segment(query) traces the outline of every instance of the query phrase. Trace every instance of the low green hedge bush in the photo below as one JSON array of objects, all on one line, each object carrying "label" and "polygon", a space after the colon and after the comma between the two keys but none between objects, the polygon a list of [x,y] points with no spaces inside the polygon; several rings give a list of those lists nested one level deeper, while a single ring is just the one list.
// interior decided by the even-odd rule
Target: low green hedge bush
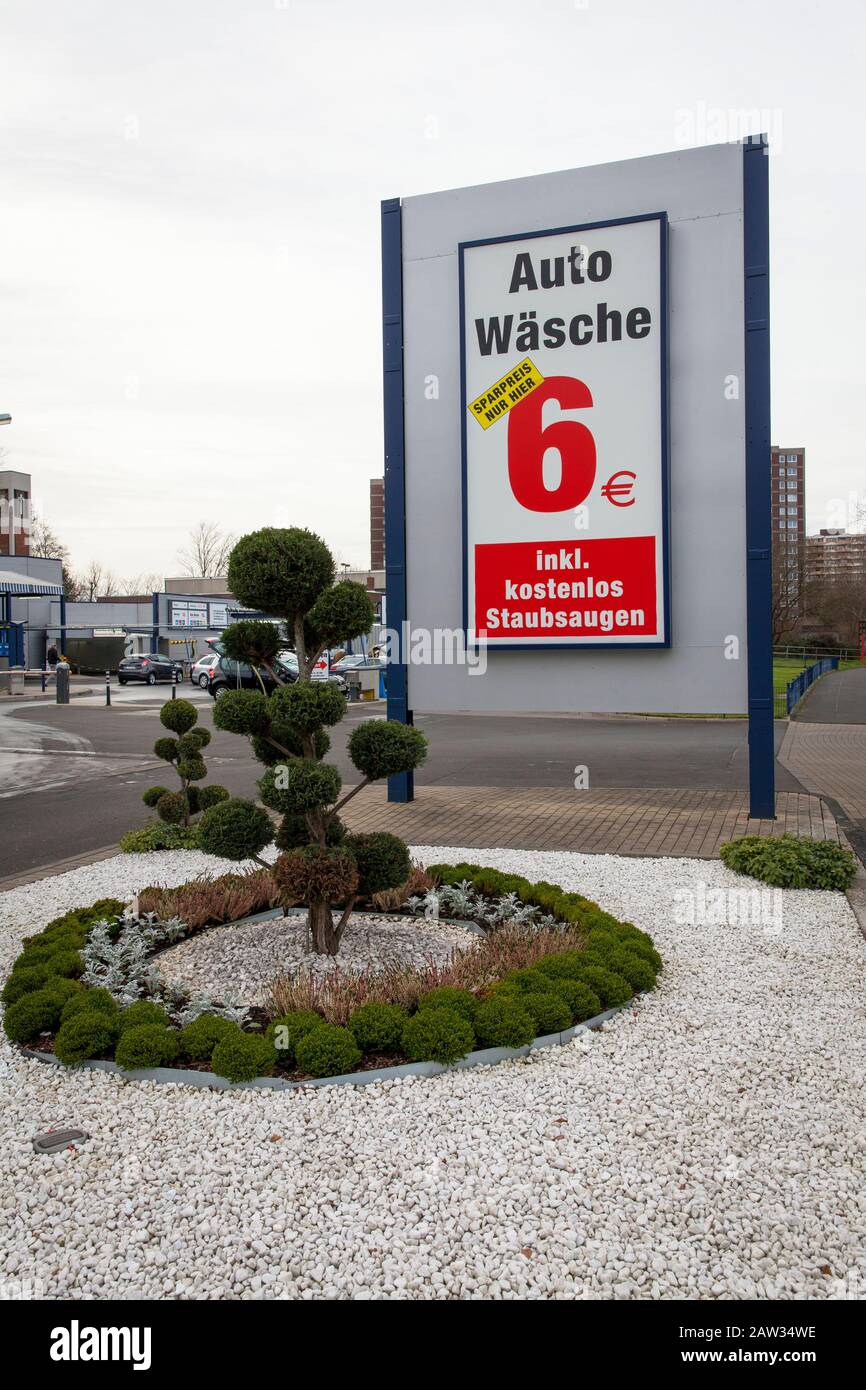
[{"label": "low green hedge bush", "polygon": [[180,1048],[183,1054],[196,1061],[204,1061],[209,1060],[217,1043],[232,1032],[235,1025],[229,1020],[217,1015],[209,1014],[201,1014],[182,1029],[179,1035]]},{"label": "low green hedge bush", "polygon": [[145,1069],[164,1066],[178,1055],[179,1047],[178,1033],[158,1023],[149,1022],[127,1027],[121,1033],[115,1049],[115,1062],[125,1070]]},{"label": "low green hedge bush", "polygon": [[434,1061],[446,1065],[450,1065],[473,1050],[475,1040],[472,1025],[461,1014],[450,1009],[429,1007],[421,1010],[408,1019],[402,1034],[402,1048],[411,1061]]},{"label": "low green hedge bush", "polygon": [[484,1048],[501,1047],[520,1048],[531,1042],[536,1035],[533,1017],[525,1005],[524,999],[519,995],[514,997],[502,996],[494,998],[481,1005],[476,1015],[475,1030],[479,1044]]},{"label": "low green hedge bush", "polygon": [[301,1038],[314,1029],[324,1025],[324,1020],[321,1015],[311,1010],[298,1010],[281,1016],[272,1021],[267,1031],[267,1036],[275,1045],[279,1059],[289,1064],[295,1063],[296,1058],[296,1047]]},{"label": "low green hedge bush", "polygon": [[62,1023],[54,1042],[54,1053],[65,1065],[74,1065],[88,1059],[100,1056],[108,1051],[117,1040],[118,1030],[116,1019],[98,1010],[83,1010]]},{"label": "low green hedge bush", "polygon": [[269,1074],[276,1060],[277,1054],[273,1043],[265,1036],[243,1032],[237,1025],[233,1025],[231,1032],[225,1034],[215,1045],[211,1058],[212,1069],[217,1074],[233,1082],[251,1081],[257,1076]]},{"label": "low green hedge bush", "polygon": [[472,1024],[479,1004],[478,999],[469,990],[446,986],[442,986],[431,990],[422,996],[419,1005],[419,1009],[438,1008],[446,1008],[459,1014]]},{"label": "low green hedge bush", "polygon": [[744,836],[721,845],[720,854],[723,862],[731,869],[775,887],[845,891],[856,873],[856,861],[851,851],[833,842],[785,835],[771,838]]},{"label": "low green hedge bush", "polygon": [[392,1051],[399,1047],[403,1029],[408,1018],[406,1010],[395,1004],[383,1002],[371,1001],[354,1011],[348,1021],[348,1027],[358,1045],[364,1053],[375,1053]]},{"label": "low green hedge bush", "polygon": [[351,1073],[361,1060],[362,1052],[350,1029],[323,1022],[321,1026],[312,1028],[298,1039],[295,1049],[296,1059],[299,1068],[316,1078]]}]

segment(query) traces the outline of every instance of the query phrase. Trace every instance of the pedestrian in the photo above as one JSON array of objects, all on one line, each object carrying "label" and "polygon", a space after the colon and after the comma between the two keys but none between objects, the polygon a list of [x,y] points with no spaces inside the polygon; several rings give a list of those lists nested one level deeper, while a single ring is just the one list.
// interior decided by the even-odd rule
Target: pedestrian
[{"label": "pedestrian", "polygon": [[56,645],[53,642],[49,647],[46,653],[46,661],[49,668],[53,672],[57,665],[60,658]]}]

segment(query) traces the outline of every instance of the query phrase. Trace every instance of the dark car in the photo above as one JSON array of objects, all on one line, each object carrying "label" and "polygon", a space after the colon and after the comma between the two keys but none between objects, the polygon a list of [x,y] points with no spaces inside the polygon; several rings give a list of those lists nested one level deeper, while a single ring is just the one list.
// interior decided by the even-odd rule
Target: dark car
[{"label": "dark car", "polygon": [[118,665],[118,681],[120,685],[136,681],[153,685],[160,681],[175,682],[182,678],[182,667],[178,673],[178,663],[158,653],[151,653],[123,658]]},{"label": "dark car", "polygon": [[[277,686],[278,682],[263,668],[254,668],[246,663],[240,663],[222,654],[209,671],[207,688],[212,697],[217,699],[228,690],[243,689],[255,689],[270,694]],[[277,662],[285,683],[289,684],[297,679],[297,672]]]}]

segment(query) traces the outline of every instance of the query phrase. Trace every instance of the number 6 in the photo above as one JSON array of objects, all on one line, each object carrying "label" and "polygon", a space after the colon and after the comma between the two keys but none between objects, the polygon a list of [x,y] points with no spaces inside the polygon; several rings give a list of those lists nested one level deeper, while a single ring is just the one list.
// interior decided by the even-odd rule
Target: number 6
[{"label": "number 6", "polygon": [[[509,413],[507,450],[509,481],[516,500],[526,509],[539,512],[556,512],[572,510],[581,504],[589,494],[594,481],[596,468],[596,449],[593,435],[585,425],[576,421],[558,420],[542,429],[542,412],[545,401],[555,399],[562,409],[591,407],[593,403],[589,389],[581,380],[562,376],[549,378]],[[561,462],[561,479],[556,490],[549,490],[544,483],[543,462],[545,451],[550,448],[558,449]]]}]

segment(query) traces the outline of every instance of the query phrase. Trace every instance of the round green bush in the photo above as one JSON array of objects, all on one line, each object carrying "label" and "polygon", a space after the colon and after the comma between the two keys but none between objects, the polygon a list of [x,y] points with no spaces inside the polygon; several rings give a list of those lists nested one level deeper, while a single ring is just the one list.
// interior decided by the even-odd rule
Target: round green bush
[{"label": "round green bush", "polygon": [[648,961],[657,974],[661,969],[663,964],[661,956],[644,933],[639,933],[635,927],[618,932],[618,940],[621,948]]},{"label": "round green bush", "polygon": [[232,798],[220,802],[204,812],[196,828],[198,833],[198,843],[205,853],[233,860],[242,860],[258,854],[274,838],[274,828],[269,816],[251,801],[241,798]]},{"label": "round green bush", "polygon": [[536,964],[535,969],[550,977],[559,979],[566,978],[575,979],[579,977],[583,962],[583,953],[579,951],[567,951],[541,958]]},{"label": "round green bush", "polygon": [[412,1061],[434,1061],[446,1065],[452,1064],[472,1051],[475,1039],[472,1025],[460,1014],[451,1009],[443,1008],[426,1008],[411,1016],[404,1027],[401,1040],[403,1050]]},{"label": "round green bush", "polygon": [[431,1008],[442,1008],[451,1010],[459,1014],[469,1022],[473,1022],[479,1006],[479,1001],[469,990],[448,986],[441,986],[428,991],[421,999],[418,1006],[420,1010]]},{"label": "round green bush", "polygon": [[212,737],[210,731],[205,727],[196,727],[185,734],[179,739],[180,750],[183,756],[201,756],[201,750],[209,745]]},{"label": "round green bush", "polygon": [[550,991],[552,984],[551,977],[538,969],[530,967],[511,971],[504,977],[503,984],[521,994],[528,993],[542,993]]},{"label": "round green bush", "polygon": [[615,972],[625,978],[634,990],[641,991],[648,991],[654,989],[656,984],[656,972],[648,961],[628,951],[619,950],[612,959],[611,967]]},{"label": "round green bush", "polygon": [[157,813],[162,821],[168,824],[179,824],[185,821],[188,817],[190,809],[187,799],[182,792],[166,792],[159,800],[156,805]]},{"label": "round green bush", "polygon": [[163,1007],[151,1000],[142,999],[135,1002],[119,1013],[118,1022],[121,1034],[130,1028],[146,1025],[153,1025],[167,1028],[171,1026],[169,1015]]},{"label": "round green bush", "polygon": [[334,648],[343,642],[369,632],[375,620],[375,612],[367,590],[358,583],[348,580],[341,580],[324,591],[308,614],[308,626],[315,635],[317,644]]},{"label": "round green bush", "polygon": [[260,734],[268,729],[270,721],[270,713],[268,697],[261,691],[249,689],[226,690],[214,704],[213,717],[215,726],[223,731],[251,737]]},{"label": "round green bush", "polygon": [[584,964],[581,978],[599,998],[604,1009],[618,1007],[628,1002],[633,993],[632,988],[623,976],[600,965],[592,964]]},{"label": "round green bush", "polygon": [[182,1053],[197,1061],[209,1060],[216,1044],[234,1031],[235,1025],[229,1020],[221,1016],[207,1013],[200,1015],[182,1029],[179,1035],[179,1042]]},{"label": "round green bush", "polygon": [[279,1059],[291,1065],[296,1061],[295,1051],[297,1042],[310,1031],[323,1025],[324,1021],[321,1015],[311,1010],[296,1010],[272,1020],[267,1031],[267,1036],[275,1045]]},{"label": "round green bush", "polygon": [[202,758],[198,757],[182,758],[176,765],[179,776],[190,782],[203,780],[207,774],[206,764]]},{"label": "round green bush", "polygon": [[359,1047],[366,1053],[376,1053],[393,1051],[399,1047],[403,1030],[408,1018],[406,1011],[396,1004],[372,1001],[356,1009],[348,1020],[348,1027]]},{"label": "round green bush", "polygon": [[322,1022],[320,1027],[314,1028],[298,1039],[295,1048],[296,1061],[298,1069],[315,1077],[338,1075],[352,1072],[360,1061],[362,1054],[350,1029]]},{"label": "round green bush", "polygon": [[334,562],[329,548],[319,536],[304,528],[278,528],[268,527],[244,536],[237,542],[230,556],[227,577],[228,589],[244,607],[293,620],[295,615],[305,613],[334,581]]},{"label": "round green bush", "polygon": [[180,735],[187,733],[198,721],[198,712],[195,706],[191,701],[181,698],[176,698],[166,702],[160,712],[160,722],[173,733]]},{"label": "round green bush", "polygon": [[25,1043],[43,1032],[54,1030],[59,1025],[62,1003],[49,989],[42,989],[24,995],[16,1002],[8,1006],[4,1015],[4,1030],[12,1042]]},{"label": "round green bush", "polygon": [[53,954],[47,964],[52,975],[73,978],[79,978],[84,970],[84,963],[78,950],[70,949],[61,949]]},{"label": "round green bush", "polygon": [[231,795],[226,788],[218,784],[211,784],[202,788],[190,788],[189,792],[197,793],[197,809],[203,811],[229,799]]},{"label": "round green bush", "polygon": [[81,1012],[100,1012],[112,1019],[116,1019],[119,1012],[118,1005],[109,991],[103,988],[92,988],[82,990],[70,996],[64,1003],[61,1018],[64,1023]]},{"label": "round green bush", "polygon": [[288,763],[269,768],[257,784],[262,801],[272,809],[285,813],[301,814],[331,805],[339,798],[341,779],[337,768],[330,764],[321,764],[305,758],[299,758]]},{"label": "round green bush", "polygon": [[426,736],[413,726],[393,720],[369,720],[355,726],[348,740],[348,751],[353,764],[364,776],[374,780],[416,769],[425,761],[427,750]]},{"label": "round green bush", "polygon": [[214,1047],[211,1058],[213,1072],[233,1082],[251,1081],[257,1076],[269,1074],[276,1060],[276,1050],[272,1042],[265,1036],[245,1033],[236,1025],[232,1025],[232,1031],[221,1037]]},{"label": "round green bush", "polygon": [[601,1002],[598,995],[592,990],[586,982],[567,977],[552,977],[552,987],[554,992],[563,999],[569,1009],[572,1023],[577,1023],[596,1016],[602,1011]]},{"label": "round green bush", "polygon": [[46,983],[44,990],[52,994],[63,1006],[71,997],[88,992],[80,979],[60,976],[50,978]]},{"label": "round green bush", "polygon": [[571,1026],[572,1020],[571,1011],[564,999],[556,992],[533,993],[529,992],[519,995],[520,1006],[528,1011],[532,1017],[536,1035],[543,1035],[561,1032]]},{"label": "round green bush", "polygon": [[506,995],[501,995],[488,1000],[479,1007],[475,1021],[475,1030],[479,1042],[484,1048],[499,1047],[520,1048],[532,1041],[536,1035],[533,1016],[524,1005],[522,996],[510,997]]},{"label": "round green bush", "polygon": [[1,998],[6,1005],[14,1003],[26,994],[42,988],[51,977],[53,973],[47,964],[43,964],[31,967],[23,966],[16,966],[8,977],[4,985]]},{"label": "round green bush", "polygon": [[355,860],[359,876],[358,893],[367,896],[403,885],[409,877],[411,870],[411,862],[407,845],[401,838],[387,832],[373,832],[349,835],[345,841],[345,847]]},{"label": "round green bush", "polygon": [[142,796],[142,801],[150,808],[155,808],[161,797],[165,795],[169,794],[169,789],[161,786],[155,786],[146,790]]},{"label": "round green bush", "polygon": [[90,1058],[97,1057],[109,1050],[117,1038],[117,1022],[107,1014],[95,1009],[83,1011],[62,1022],[54,1043],[54,1054],[64,1065],[74,1065]]},{"label": "round green bush", "polygon": [[346,712],[346,700],[337,685],[326,681],[308,682],[299,680],[290,685],[277,688],[270,697],[269,712],[272,722],[285,723],[297,733],[311,733],[323,726],[333,726],[340,722]]},{"label": "round green bush", "polygon": [[174,762],[179,755],[179,745],[177,739],[166,737],[161,737],[154,742],[154,753],[160,758],[168,762]]},{"label": "round green bush", "polygon": [[[299,814],[286,813],[274,839],[278,849],[285,850],[304,847],[310,843],[310,832],[305,817]],[[342,844],[346,838],[345,826],[338,816],[332,816],[326,828],[326,846],[331,847]]]},{"label": "round green bush", "polygon": [[234,661],[260,666],[264,663],[271,663],[285,644],[277,625],[264,620],[252,619],[241,619],[222,631],[221,642],[225,655]]},{"label": "round green bush", "polygon": [[125,1070],[147,1069],[164,1066],[176,1057],[179,1049],[178,1033],[156,1023],[144,1023],[123,1029],[115,1047],[115,1062]]}]

